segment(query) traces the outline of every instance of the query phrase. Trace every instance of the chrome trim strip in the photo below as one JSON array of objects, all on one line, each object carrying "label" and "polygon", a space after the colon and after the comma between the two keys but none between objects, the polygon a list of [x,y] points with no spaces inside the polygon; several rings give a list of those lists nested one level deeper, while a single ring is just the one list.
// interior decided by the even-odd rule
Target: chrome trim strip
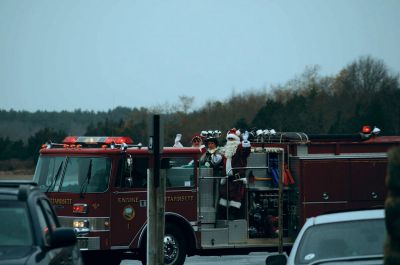
[{"label": "chrome trim strip", "polygon": [[302,204],[306,205],[307,204],[329,204],[344,203],[348,203],[348,201],[331,201],[327,202],[325,201],[319,201],[321,202],[315,201],[317,202],[303,202]]},{"label": "chrome trim strip", "polygon": [[357,159],[372,158],[387,158],[387,153],[347,153],[345,154],[341,154],[337,155],[333,154],[314,154],[295,156],[291,156],[292,159],[296,158],[304,160],[328,159],[346,159],[353,158]]},{"label": "chrome trim strip", "polygon": [[[140,248],[141,241],[143,240],[144,232],[144,231],[148,231],[146,230],[147,228],[147,218],[145,222],[138,231],[141,231],[139,235],[139,237],[137,243],[137,248]],[[136,232],[136,235],[132,240],[129,245],[131,245],[134,240],[135,240],[138,235]]]},{"label": "chrome trim strip", "polygon": [[147,190],[136,190],[132,191],[132,190],[130,191],[113,191],[112,193],[116,195],[121,194],[130,194],[143,193],[147,193]]},{"label": "chrome trim strip", "polygon": [[[166,193],[171,192],[190,192],[194,193],[197,192],[193,189],[196,187],[192,186],[191,185],[190,189],[186,189],[176,190],[166,189]],[[183,186],[182,186],[182,188],[188,188]]]},{"label": "chrome trim strip", "polygon": [[111,246],[111,250],[122,250],[124,249],[128,250],[129,248],[129,246]]}]

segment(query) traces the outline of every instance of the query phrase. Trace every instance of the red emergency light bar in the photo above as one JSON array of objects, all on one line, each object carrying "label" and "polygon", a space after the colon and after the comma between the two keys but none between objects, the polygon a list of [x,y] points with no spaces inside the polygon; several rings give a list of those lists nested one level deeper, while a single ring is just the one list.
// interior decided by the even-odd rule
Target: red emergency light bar
[{"label": "red emergency light bar", "polygon": [[362,133],[367,134],[371,133],[372,131],[372,130],[371,126],[363,126],[362,129]]},{"label": "red emergency light bar", "polygon": [[64,144],[70,144],[68,145],[75,144],[109,144],[113,143],[118,144],[124,144],[122,143],[129,144],[133,144],[133,140],[129,137],[100,137],[94,136],[96,137],[88,136],[67,136],[63,141]]}]

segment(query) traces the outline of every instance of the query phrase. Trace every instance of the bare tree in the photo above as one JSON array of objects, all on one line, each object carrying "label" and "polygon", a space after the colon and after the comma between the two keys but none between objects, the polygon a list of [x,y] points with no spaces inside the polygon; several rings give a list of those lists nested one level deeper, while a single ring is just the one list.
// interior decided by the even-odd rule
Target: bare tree
[{"label": "bare tree", "polygon": [[193,97],[191,97],[183,95],[181,96],[179,96],[179,98],[181,105],[182,110],[186,115],[190,109],[191,109],[195,98]]}]

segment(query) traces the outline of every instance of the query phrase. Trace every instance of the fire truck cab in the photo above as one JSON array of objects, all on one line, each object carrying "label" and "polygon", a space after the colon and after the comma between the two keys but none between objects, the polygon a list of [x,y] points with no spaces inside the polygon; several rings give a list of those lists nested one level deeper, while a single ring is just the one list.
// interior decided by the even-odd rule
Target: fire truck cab
[{"label": "fire truck cab", "polygon": [[[339,210],[382,207],[385,197],[386,153],[389,148],[400,143],[400,137],[388,136],[357,137],[359,138],[312,137],[303,133],[277,133],[258,135],[251,139],[252,149],[245,168],[247,181],[245,188],[244,215],[239,219],[230,218],[229,210],[221,218],[219,200],[220,182],[226,175],[198,164],[202,153],[198,148],[163,148],[162,163],[166,176],[166,198],[164,252],[166,264],[183,264],[187,255],[207,255],[244,252],[290,247],[306,218],[320,214]],[[62,144],[47,143],[42,147],[33,179],[51,200],[63,226],[74,227],[78,234],[78,239],[86,264],[96,263],[119,264],[122,259],[139,258],[145,263],[147,210],[147,177],[152,157],[147,147],[135,145],[129,137],[67,137]]]}]

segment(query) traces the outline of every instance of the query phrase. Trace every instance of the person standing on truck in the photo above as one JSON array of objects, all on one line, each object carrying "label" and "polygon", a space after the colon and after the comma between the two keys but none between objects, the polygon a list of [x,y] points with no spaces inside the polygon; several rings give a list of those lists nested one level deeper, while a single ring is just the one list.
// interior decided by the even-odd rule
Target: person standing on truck
[{"label": "person standing on truck", "polygon": [[[206,149],[204,144],[203,143],[203,138],[198,134],[196,134],[192,137],[191,142],[191,147],[198,148],[200,149],[202,153],[206,152]],[[182,134],[178,133],[175,138],[173,147],[180,148],[184,147],[181,142]]]},{"label": "person standing on truck", "polygon": [[207,147],[207,148],[206,152],[201,156],[200,161],[200,165],[203,166],[214,169],[214,174],[215,176],[217,172],[222,164],[223,160],[223,157],[218,147],[218,139],[215,137],[210,137],[205,140]]},{"label": "person standing on truck", "polygon": [[206,152],[206,148],[204,144],[203,143],[203,139],[199,134],[195,134],[192,138],[191,141],[192,147],[198,148],[200,149],[202,153]]},{"label": "person standing on truck", "polygon": [[247,159],[251,151],[251,145],[248,139],[248,133],[246,132],[243,136],[243,140],[241,143],[241,135],[239,130],[234,128],[229,130],[226,138],[227,142],[224,148],[224,169],[225,167],[226,178],[222,178],[220,184],[219,216],[224,219],[226,216],[226,211],[229,207],[229,219],[239,219],[244,218],[245,207],[243,206],[245,195],[245,186],[247,182],[244,169],[247,165]]}]

